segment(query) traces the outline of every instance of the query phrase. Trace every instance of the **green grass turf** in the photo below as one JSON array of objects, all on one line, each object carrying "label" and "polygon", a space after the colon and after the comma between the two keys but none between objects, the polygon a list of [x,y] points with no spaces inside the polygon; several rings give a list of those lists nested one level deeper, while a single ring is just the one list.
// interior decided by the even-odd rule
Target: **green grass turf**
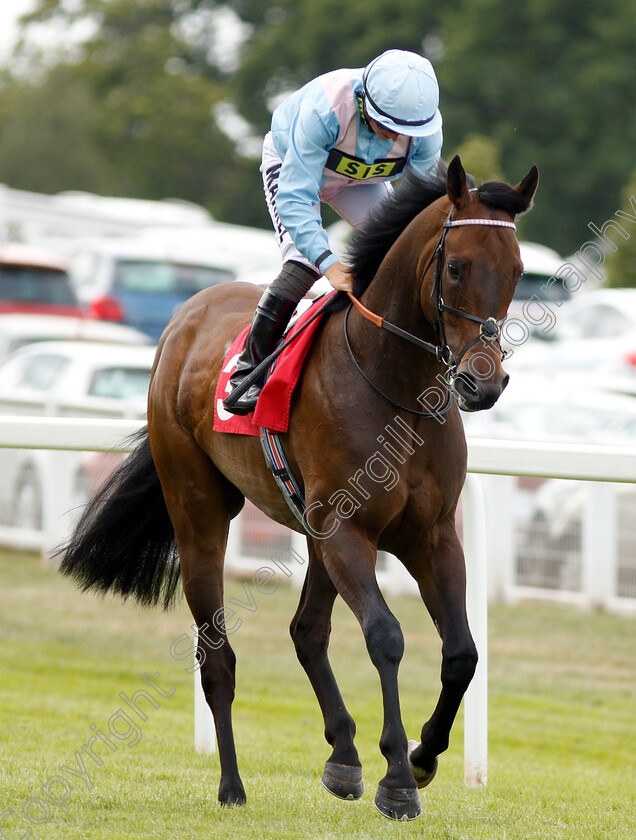
[{"label": "green grass turf", "polygon": [[[189,630],[192,620],[184,603],[168,614],[83,594],[32,555],[0,551],[0,811],[15,810],[0,821],[4,837],[55,840],[114,840],[243,838],[433,838],[437,840],[628,839],[636,838],[636,623],[632,620],[553,606],[492,606],[490,613],[490,663],[489,785],[474,791],[463,784],[463,729],[461,712],[435,782],[422,794],[423,815],[412,823],[392,823],[374,811],[373,795],[386,766],[377,746],[382,718],[379,685],[356,622],[341,602],[337,604],[331,650],[333,663],[348,707],[356,720],[366,791],[360,802],[342,802],[330,796],[318,782],[328,753],[316,700],[296,659],[287,629],[299,593],[287,587],[269,595],[256,593],[257,612],[242,612],[243,624],[231,639],[239,660],[234,718],[239,763],[249,802],[244,809],[224,809],[217,804],[218,756],[198,756],[193,749],[192,678],[169,653],[172,641]],[[440,643],[421,602],[405,599],[390,602],[405,632],[406,652],[400,674],[403,715],[409,737],[415,737],[436,702],[439,685]],[[42,805],[42,785],[61,795],[61,783],[50,780],[64,767],[77,768],[75,756],[91,735],[90,723],[107,732],[109,718],[124,706],[118,695],[146,688],[141,675],[158,673],[161,686],[175,690],[157,709],[146,705],[148,721],[138,723],[142,740],[132,747],[117,741],[118,751],[95,747],[103,762],[101,768],[85,756],[91,786],[72,776],[66,813],[52,805],[48,816]],[[227,595],[242,598],[241,583],[231,582]],[[24,818],[24,805],[33,819],[49,820],[33,825]]]}]

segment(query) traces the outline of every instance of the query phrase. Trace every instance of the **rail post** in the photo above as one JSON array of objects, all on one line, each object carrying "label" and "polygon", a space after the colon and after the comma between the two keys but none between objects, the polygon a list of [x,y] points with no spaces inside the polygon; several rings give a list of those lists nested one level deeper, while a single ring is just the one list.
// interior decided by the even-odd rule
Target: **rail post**
[{"label": "rail post", "polygon": [[479,660],[475,674],[464,698],[464,782],[470,787],[485,787],[487,783],[488,715],[488,652],[487,601],[488,581],[485,506],[482,486],[478,475],[468,473],[462,493],[464,549],[466,564],[467,588],[466,600],[468,616],[472,634],[479,653]]},{"label": "rail post", "polygon": [[194,658],[194,744],[196,752],[202,754],[211,754],[216,752],[216,743],[214,719],[203,690],[201,678],[201,671],[196,654],[196,649],[198,645],[198,629],[196,629],[194,636],[195,647]]}]

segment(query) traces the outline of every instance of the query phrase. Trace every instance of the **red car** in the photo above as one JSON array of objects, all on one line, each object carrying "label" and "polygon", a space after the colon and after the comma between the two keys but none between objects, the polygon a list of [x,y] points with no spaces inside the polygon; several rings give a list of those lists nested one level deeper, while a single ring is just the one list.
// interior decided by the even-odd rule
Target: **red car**
[{"label": "red car", "polygon": [[0,245],[0,313],[11,312],[68,315],[80,317],[84,314],[77,299],[69,277],[66,264],[62,258],[39,248],[16,243]]}]

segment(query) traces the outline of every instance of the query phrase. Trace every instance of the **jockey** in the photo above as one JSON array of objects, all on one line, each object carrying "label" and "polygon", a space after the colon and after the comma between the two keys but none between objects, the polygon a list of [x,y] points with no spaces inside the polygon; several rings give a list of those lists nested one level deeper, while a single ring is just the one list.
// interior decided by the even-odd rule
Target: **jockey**
[{"label": "jockey", "polygon": [[[327,203],[354,228],[360,225],[369,211],[391,191],[390,182],[408,169],[423,177],[438,163],[442,142],[442,118],[438,108],[439,90],[431,62],[415,53],[392,49],[375,58],[365,69],[340,69],[318,77],[291,95],[273,113],[271,129],[264,139],[261,169],[266,199],[282,253],[283,269],[263,295],[257,307],[243,352],[230,381],[234,388],[271,352],[283,333],[296,306],[322,273],[336,290],[351,291],[353,276],[332,252],[320,216],[320,202]],[[253,412],[263,381],[255,382],[238,400],[231,391],[224,403],[227,410],[238,415]]]}]

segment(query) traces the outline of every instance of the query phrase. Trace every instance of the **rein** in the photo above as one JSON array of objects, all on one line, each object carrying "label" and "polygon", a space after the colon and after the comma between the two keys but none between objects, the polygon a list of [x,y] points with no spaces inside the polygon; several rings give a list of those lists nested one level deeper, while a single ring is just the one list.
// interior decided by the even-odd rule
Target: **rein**
[{"label": "rein", "polygon": [[[504,227],[516,231],[516,223],[503,220],[475,218],[452,220],[452,207],[443,226],[439,241],[420,278],[420,290],[430,266],[435,260],[435,274],[431,297],[436,296],[436,320],[434,325],[439,341],[438,345],[426,341],[388,321],[363,305],[351,292],[347,292],[350,302],[344,321],[344,329],[346,345],[355,367],[376,392],[396,407],[422,417],[440,417],[448,411],[452,402],[452,390],[448,387],[448,397],[443,407],[436,412],[424,412],[403,406],[384,393],[364,372],[355,358],[348,336],[348,319],[352,307],[356,308],[364,318],[380,328],[392,333],[417,346],[433,354],[435,358],[446,366],[449,379],[454,379],[459,365],[466,352],[481,339],[497,343],[503,361],[509,354],[501,348],[501,327],[506,317],[498,320],[491,316],[486,318],[446,305],[442,295],[442,277],[444,265],[446,235],[450,228],[471,225],[482,225],[494,227]],[[479,334],[462,348],[457,358],[454,357],[446,339],[443,321],[444,311],[480,324]]]}]

